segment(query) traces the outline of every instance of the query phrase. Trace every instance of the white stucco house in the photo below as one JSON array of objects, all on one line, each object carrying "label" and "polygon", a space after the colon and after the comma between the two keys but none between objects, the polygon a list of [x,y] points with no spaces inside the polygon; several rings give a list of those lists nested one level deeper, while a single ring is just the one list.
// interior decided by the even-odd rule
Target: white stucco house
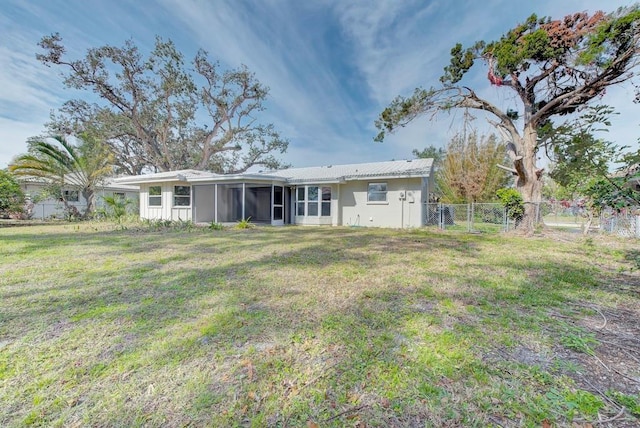
[{"label": "white stucco house", "polygon": [[[29,177],[19,176],[17,179],[26,196],[31,199],[38,200],[33,205],[31,218],[36,219],[47,219],[59,217],[63,217],[64,205],[62,201],[53,197],[49,197],[44,199],[37,197],[51,184],[44,179],[36,177]],[[96,190],[96,208],[103,206],[103,196],[117,196],[134,201],[134,206],[130,207],[132,211],[137,210],[137,203],[139,199],[138,187],[124,184],[116,183],[113,178],[107,178],[103,182]],[[62,189],[65,198],[69,205],[76,207],[80,213],[86,208],[87,202],[80,191],[75,186],[69,185]]]},{"label": "white stucco house", "polygon": [[250,218],[251,222],[275,225],[295,224],[302,225],[344,225],[401,228],[423,226],[426,219],[425,205],[432,189],[433,159],[416,159],[396,161],[300,168],[226,175],[194,170],[184,170],[118,178],[115,183],[140,187],[140,216],[145,219],[180,220],[202,223],[228,223]]}]

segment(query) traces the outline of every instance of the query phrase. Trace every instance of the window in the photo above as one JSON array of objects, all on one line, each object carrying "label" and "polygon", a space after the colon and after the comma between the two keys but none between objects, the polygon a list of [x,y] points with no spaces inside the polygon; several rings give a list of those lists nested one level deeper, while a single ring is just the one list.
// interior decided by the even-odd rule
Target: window
[{"label": "window", "polygon": [[331,214],[331,187],[322,187],[322,199],[321,212],[321,216],[330,216]]},{"label": "window", "polygon": [[296,215],[299,216],[304,216],[305,214],[305,187],[302,186],[297,188],[296,197]]},{"label": "window", "polygon": [[114,192],[113,195],[114,199],[126,200],[125,199],[125,193],[119,192]]},{"label": "window", "polygon": [[279,186],[273,186],[273,220],[283,220],[283,187]]},{"label": "window", "polygon": [[369,183],[368,187],[367,202],[387,202],[387,183]]},{"label": "window", "polygon": [[296,193],[296,215],[313,217],[324,216],[326,217],[331,216],[331,187],[307,186],[298,186]]},{"label": "window", "polygon": [[78,190],[64,190],[63,193],[63,198],[68,202],[78,202],[79,200],[79,194]]},{"label": "window", "polygon": [[308,204],[307,205],[307,216],[318,216],[318,186],[308,186],[307,189]]},{"label": "window", "polygon": [[149,189],[149,198],[148,202],[149,206],[162,206],[161,186],[150,186]]},{"label": "window", "polygon": [[190,206],[190,186],[174,186],[174,206]]}]

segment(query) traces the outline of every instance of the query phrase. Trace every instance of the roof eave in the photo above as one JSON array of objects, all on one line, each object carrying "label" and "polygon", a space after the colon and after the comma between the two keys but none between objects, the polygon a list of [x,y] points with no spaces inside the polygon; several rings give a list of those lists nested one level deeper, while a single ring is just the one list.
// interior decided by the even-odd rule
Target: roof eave
[{"label": "roof eave", "polygon": [[346,182],[343,176],[339,178],[323,179],[285,179],[286,183],[291,184],[299,185],[316,184],[341,184]]},{"label": "roof eave", "polygon": [[427,172],[423,173],[399,174],[382,174],[362,176],[354,176],[346,177],[346,181],[360,181],[369,180],[392,179],[415,178],[429,178],[430,174]]}]

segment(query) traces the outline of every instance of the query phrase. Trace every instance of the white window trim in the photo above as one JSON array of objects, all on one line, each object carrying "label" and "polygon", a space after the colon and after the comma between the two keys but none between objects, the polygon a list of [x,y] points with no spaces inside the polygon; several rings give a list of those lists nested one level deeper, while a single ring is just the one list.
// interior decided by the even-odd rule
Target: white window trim
[{"label": "white window trim", "polygon": [[[172,206],[175,208],[190,208],[192,204],[192,187],[189,185],[174,185],[173,188],[172,196],[173,196],[172,202]],[[176,187],[185,187],[189,188],[189,195],[177,195],[176,192]],[[187,205],[177,205],[176,202],[176,198],[186,198],[188,197],[189,199],[189,204]]]},{"label": "white window trim", "polygon": [[[369,182],[367,185],[367,204],[370,205],[387,205],[389,204],[388,195],[388,183],[386,182]],[[376,193],[380,194],[384,193],[385,197],[385,201],[373,201],[369,200],[369,187],[372,185],[382,185],[380,184],[384,184],[387,190],[383,192],[378,191],[374,193]]]},{"label": "white window trim", "polygon": [[[295,216],[298,217],[306,217],[307,211],[307,205],[306,207],[307,199],[307,190],[306,186],[298,186],[295,191]],[[299,214],[298,209],[300,203],[303,207],[304,214]],[[301,187],[303,190],[303,199],[299,199],[299,191]]]},{"label": "white window trim", "polygon": [[[319,186],[319,217],[323,217],[327,218],[332,217],[332,202],[333,190],[331,186]],[[323,200],[323,190],[324,188],[328,188],[330,192],[329,195],[330,196],[329,200]],[[322,212],[322,207],[326,204],[328,204],[329,208],[329,215],[323,215]]]},{"label": "white window trim", "polygon": [[[147,193],[147,203],[149,207],[155,208],[162,207],[163,203],[162,199],[162,186],[149,186]],[[154,187],[159,187],[160,189],[160,194],[158,195],[151,195],[151,188]],[[152,196],[154,198],[159,198],[160,202],[160,204],[159,205],[151,204],[151,200]]]},{"label": "white window trim", "polygon": [[[322,200],[322,192],[323,188],[329,188],[331,192],[331,197],[333,197],[333,190],[331,186],[313,185],[306,185],[302,186],[298,186],[296,189],[296,197],[295,204],[296,202],[295,213],[296,217],[319,218],[332,218],[332,199],[325,201]],[[317,199],[312,201],[309,200],[309,187],[316,187],[318,190]],[[317,210],[318,210],[316,215],[309,215],[309,203],[317,203]],[[322,208],[323,204],[328,204],[330,208],[330,215],[322,215]],[[299,188],[304,188],[304,200],[298,200],[298,192],[297,194]],[[298,214],[298,204],[303,204],[304,208],[304,215]]]},{"label": "white window trim", "polygon": [[[305,186],[306,206],[306,217],[319,217],[320,211],[320,195],[321,187],[316,185],[311,185],[309,186]],[[312,200],[309,199],[309,188],[313,187],[317,189],[316,194],[316,199]],[[309,214],[310,210],[308,205],[315,202],[316,206],[316,210],[317,214],[313,215]]]}]

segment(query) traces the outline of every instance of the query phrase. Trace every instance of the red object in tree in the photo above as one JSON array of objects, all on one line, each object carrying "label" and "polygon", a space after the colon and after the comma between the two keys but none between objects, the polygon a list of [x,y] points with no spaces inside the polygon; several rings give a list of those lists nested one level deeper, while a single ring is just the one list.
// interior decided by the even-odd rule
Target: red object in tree
[{"label": "red object in tree", "polygon": [[490,57],[488,61],[489,63],[489,70],[487,76],[492,85],[500,86],[503,85],[503,79],[495,74],[494,71],[494,61],[492,57]]},{"label": "red object in tree", "polygon": [[492,85],[501,86],[503,83],[503,79],[497,76],[493,73],[493,70],[490,70],[487,76]]}]

